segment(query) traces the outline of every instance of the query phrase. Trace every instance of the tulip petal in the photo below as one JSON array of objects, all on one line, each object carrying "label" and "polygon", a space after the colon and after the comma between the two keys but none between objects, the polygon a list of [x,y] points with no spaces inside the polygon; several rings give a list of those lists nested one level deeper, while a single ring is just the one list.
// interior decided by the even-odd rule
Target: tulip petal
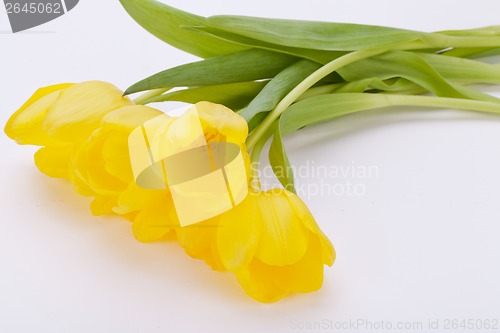
[{"label": "tulip petal", "polygon": [[[25,143],[26,139],[22,138],[22,134],[26,134],[40,135],[40,132],[36,133],[32,131],[24,131],[21,135],[19,127],[30,127],[25,123],[29,123],[33,128],[35,123],[39,122],[45,115],[49,104],[46,104],[47,100],[54,101],[58,96],[60,91],[74,85],[72,84],[58,84],[51,86],[40,88],[9,118],[4,130],[7,136],[21,144],[38,144],[34,142]],[[49,95],[53,95],[52,97],[45,99],[45,102],[39,104],[43,105],[35,106],[40,100]],[[22,115],[29,106],[31,109],[28,113],[31,115]],[[19,119],[20,117],[25,119]],[[32,141],[31,139],[26,141]]]},{"label": "tulip petal", "polygon": [[132,105],[128,106],[124,106],[109,113],[103,117],[103,126],[112,130],[122,131],[129,133],[133,130],[138,126],[151,119],[164,113],[159,110],[147,106],[139,105]]},{"label": "tulip petal", "polygon": [[103,167],[106,172],[112,176],[127,184],[134,181],[134,178],[131,166],[130,157],[128,150],[128,135],[123,133],[113,133],[113,135],[109,135],[103,144],[101,152],[101,157],[104,163]]},{"label": "tulip petal", "polygon": [[217,242],[218,222],[216,218],[213,218],[193,225],[175,228],[179,243],[190,257],[202,260],[214,270],[221,271],[226,270],[218,253]]},{"label": "tulip petal", "polygon": [[[75,191],[79,194],[83,196],[95,196],[96,194],[94,190],[88,185],[85,176],[80,173],[78,169],[74,166],[73,162],[72,160],[70,163],[69,169],[68,167],[69,178],[71,182],[74,186]],[[73,156],[72,155],[72,159],[73,161]]]},{"label": "tulip petal", "polygon": [[274,278],[277,283],[287,288],[290,292],[303,293],[315,291],[320,289],[323,283],[324,267],[322,256],[322,246],[318,236],[310,232],[310,240],[308,249],[306,253],[299,261],[294,264],[276,268],[275,271]]},{"label": "tulip petal", "polygon": [[80,142],[85,140],[99,125],[103,117],[110,112],[124,106],[131,105],[133,102],[128,98],[122,96],[122,92],[114,86],[108,83],[97,81],[89,81],[74,85],[62,91],[57,100],[49,109],[47,114],[43,122],[43,127],[51,137],[64,142]]},{"label": "tulip petal", "polygon": [[39,170],[43,173],[50,177],[59,178],[68,178],[68,166],[70,162],[71,154],[73,151],[73,147],[71,146],[67,148],[62,148],[44,147],[38,150],[35,154],[35,163]]},{"label": "tulip petal", "polygon": [[167,192],[163,190],[163,195],[158,197],[150,206],[143,209],[139,212],[133,221],[132,230],[136,239],[142,242],[150,242],[159,240],[165,237],[174,226],[179,225],[172,215],[172,207],[171,200]]},{"label": "tulip petal", "polygon": [[231,271],[236,270],[248,265],[254,256],[258,246],[262,227],[260,213],[258,210],[257,198],[255,193],[250,193],[239,205],[228,211],[220,215],[219,226],[217,233],[217,248],[222,262],[226,269]]},{"label": "tulip petal", "polygon": [[247,294],[257,300],[265,303],[274,302],[284,297],[293,292],[298,293],[312,292],[320,289],[323,283],[324,268],[321,253],[321,244],[317,236],[310,232],[310,244],[306,253],[300,260],[293,264],[279,267],[266,264],[255,258],[248,267],[235,271],[235,274],[239,282]]},{"label": "tulip petal", "polygon": [[275,189],[270,191],[259,193],[259,206],[262,216],[263,226],[260,243],[255,256],[264,263],[271,265],[280,266],[292,264],[302,258],[307,249],[309,239],[308,236],[309,231],[304,226],[301,220],[296,215],[289,202],[284,194],[284,190]]},{"label": "tulip petal", "polygon": [[79,175],[81,180],[92,189],[96,193],[102,195],[114,195],[126,189],[128,184],[121,181],[117,178],[105,171],[105,162],[102,158],[102,154],[101,154],[104,144],[108,138],[107,134],[103,133],[102,129],[98,129],[93,134],[88,141],[83,144],[81,149],[76,152],[73,163],[75,168]]},{"label": "tulip petal", "polygon": [[257,259],[254,259],[248,267],[235,271],[235,275],[238,281],[246,293],[251,297],[261,302],[268,303],[277,301],[290,293],[288,288],[278,283],[273,277],[275,274],[276,267],[271,266],[264,263]]},{"label": "tulip petal", "polygon": [[42,97],[37,101],[27,107],[15,117],[11,117],[10,122],[6,128],[6,132],[10,137],[15,139],[18,144],[26,144],[54,146],[65,146],[67,144],[51,137],[42,129],[42,123],[48,112],[49,107],[53,105],[61,93],[57,91]]},{"label": "tulip petal", "polygon": [[128,136],[134,129],[150,119],[163,114],[161,111],[146,106],[138,105],[133,105],[120,108],[107,114],[103,119],[102,124],[103,131],[109,134],[104,143],[102,149],[102,158],[104,161],[104,168],[110,174],[123,182],[128,183],[134,180],[133,174],[130,161],[130,157],[128,143]]},{"label": "tulip petal", "polygon": [[239,144],[244,143],[248,134],[248,126],[245,119],[223,105],[206,102],[198,102],[195,106],[201,121],[204,132],[208,142],[217,142],[225,141]]},{"label": "tulip petal", "polygon": [[91,203],[90,206],[91,211],[94,216],[106,215],[114,213],[113,209],[116,205],[117,200],[117,196],[103,196],[97,195]]},{"label": "tulip petal", "polygon": [[303,221],[303,223],[308,229],[319,237],[322,247],[322,255],[324,263],[328,265],[328,266],[332,266],[334,262],[336,257],[336,253],[334,248],[331,242],[328,238],[319,227],[316,222],[314,218],[305,204],[299,197],[289,191],[285,191],[286,196],[289,201],[291,206],[294,210],[296,215]]},{"label": "tulip petal", "polygon": [[113,209],[116,213],[121,215],[139,211],[148,208],[153,203],[157,202],[164,194],[164,190],[150,190],[139,187],[135,182],[130,182],[126,190],[121,193],[118,199],[118,206]]}]

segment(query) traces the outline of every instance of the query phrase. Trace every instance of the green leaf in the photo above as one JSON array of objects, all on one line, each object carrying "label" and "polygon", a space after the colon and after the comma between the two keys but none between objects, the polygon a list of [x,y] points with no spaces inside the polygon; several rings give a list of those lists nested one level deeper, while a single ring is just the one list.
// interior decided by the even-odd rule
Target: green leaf
[{"label": "green leaf", "polygon": [[339,87],[331,91],[337,93],[361,93],[366,91],[375,90],[381,92],[401,93],[412,94],[421,94],[427,91],[414,83],[408,80],[401,78],[396,78],[392,79],[382,80],[378,78],[368,78],[362,80],[347,82],[338,86]]},{"label": "green leaf", "polygon": [[299,48],[335,51],[350,51],[386,47],[419,40],[434,40],[438,37],[431,34],[407,30],[376,26],[352,24],[278,19],[274,19],[240,16],[215,16],[207,18],[208,26],[250,38],[273,44]]},{"label": "green leaf", "polygon": [[298,60],[297,58],[287,55],[264,50],[252,49],[226,55],[207,59],[200,61],[179,66],[160,72],[136,83],[126,90],[124,94],[129,94],[142,91],[160,88],[175,87],[188,87],[242,82],[272,78],[282,70]]},{"label": "green leaf", "polygon": [[459,48],[489,47],[500,48],[500,38],[495,34],[486,35],[482,34],[475,34],[463,36],[459,36],[436,33],[428,33],[380,26],[327,22],[290,20],[240,16],[214,16],[207,18],[208,26],[235,34],[273,44],[299,48],[334,51],[353,51],[371,49],[401,50],[406,49],[431,49],[436,48],[441,50],[452,47]]},{"label": "green leaf", "polygon": [[479,111],[491,113],[500,113],[500,103],[496,103],[488,101],[467,100],[454,98],[446,98],[430,96],[415,96],[383,94],[355,93],[332,93],[334,94],[316,96],[296,103],[288,108],[280,117],[280,123],[281,135],[286,135],[298,129],[309,125],[323,122],[352,113],[365,110],[369,110],[391,106],[417,106],[439,108],[450,108]]},{"label": "green leaf", "polygon": [[500,36],[500,26],[498,25],[496,26],[490,26],[472,29],[454,30],[449,30],[436,32],[436,33],[451,36]]},{"label": "green leaf", "polygon": [[163,41],[179,49],[200,57],[205,58],[232,53],[246,49],[247,48],[242,45],[205,35],[198,34],[192,31],[186,30],[181,26],[192,25],[206,25],[206,18],[183,11],[153,0],[119,0],[130,16],[140,25],[146,30]]},{"label": "green leaf", "polygon": [[500,114],[500,104],[487,101],[466,100],[462,99],[427,96],[416,96],[381,94],[357,93],[335,93],[331,94],[315,96],[296,103],[289,107],[281,116],[270,147],[269,156],[278,172],[284,169],[288,172],[275,174],[285,188],[293,188],[293,175],[282,140],[284,136],[306,126],[327,121],[352,113],[392,106],[412,106],[435,107],[463,109]]},{"label": "green leaf", "polygon": [[454,48],[446,51],[442,53],[444,55],[463,58],[479,58],[491,56],[495,56],[500,54],[500,48],[496,47],[471,47],[467,48]]},{"label": "green leaf", "polygon": [[270,43],[236,34],[226,31],[208,26],[199,26],[197,27],[186,27],[186,29],[190,29],[213,37],[240,44],[247,47],[258,48],[287,54],[311,60],[323,64],[325,64],[347,53],[346,52],[340,51],[330,51],[293,47]]},{"label": "green leaf", "polygon": [[[404,51],[393,51],[372,58],[366,59],[339,69],[338,72],[346,81],[354,81],[369,78],[377,78],[383,80],[400,77],[415,83],[437,96],[460,98],[488,98],[485,94],[475,93],[471,89],[467,89],[454,82],[450,82],[425,60],[425,54],[416,53]],[[441,69],[446,69],[440,60],[434,62],[441,65]],[[448,70],[446,74],[450,74]]]},{"label": "green leaf", "polygon": [[217,85],[212,85],[192,88],[170,92],[145,101],[145,104],[154,102],[179,101],[194,104],[201,101],[207,101],[224,105],[233,110],[238,110],[248,105],[269,81],[253,81],[249,82],[245,82]]},{"label": "green leaf", "polygon": [[274,109],[279,102],[297,85],[315,71],[321,67],[319,64],[306,60],[302,60],[293,64],[282,71],[273,78],[256,97],[243,111],[239,113],[249,124],[258,113],[266,113]]},{"label": "green leaf", "polygon": [[248,123],[249,134],[265,119],[268,113],[267,112],[263,112],[261,113],[257,113]]},{"label": "green leaf", "polygon": [[500,65],[496,64],[490,64],[479,61],[445,55],[425,54],[418,54],[418,56],[425,60],[436,70],[447,79],[473,84],[476,83],[500,83]]},{"label": "green leaf", "polygon": [[282,141],[282,136],[281,121],[279,120],[279,124],[275,132],[270,148],[268,155],[269,161],[275,175],[285,189],[296,194],[296,190],[294,184],[294,177],[293,170],[291,167],[289,159]]}]

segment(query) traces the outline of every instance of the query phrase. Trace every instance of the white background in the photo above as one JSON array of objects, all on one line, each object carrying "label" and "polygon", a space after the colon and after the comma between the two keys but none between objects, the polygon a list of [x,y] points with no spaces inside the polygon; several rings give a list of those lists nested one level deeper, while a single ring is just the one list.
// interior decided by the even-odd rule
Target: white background
[{"label": "white background", "polygon": [[[351,181],[361,184],[366,191],[365,195],[311,195],[303,197],[320,225],[333,242],[338,252],[338,259],[334,266],[326,269],[324,287],[317,293],[293,296],[271,305],[257,303],[244,294],[231,274],[213,272],[201,262],[187,257],[176,243],[143,244],[133,239],[129,222],[114,217],[92,217],[88,209],[89,199],[78,196],[66,182],[49,178],[38,172],[33,163],[34,147],[18,147],[4,135],[0,135],[0,215],[0,332],[292,332],[313,331],[308,325],[323,324],[322,331],[332,331],[332,324],[365,319],[376,323],[405,321],[422,322],[425,329],[429,320],[439,320],[442,329],[446,319],[500,319],[500,117],[458,111],[400,110],[392,109],[351,116],[301,131],[287,138],[286,143],[293,165],[334,165],[345,168],[352,166],[376,166],[379,175],[370,179],[325,179],[331,186]],[[161,42],[144,31],[126,14],[117,0],[83,0],[71,12],[56,20],[22,33],[12,34],[4,10],[0,6],[0,122],[3,126],[9,117],[38,87],[56,83],[98,79],[112,82],[121,88],[157,71],[196,59]],[[371,1],[331,0],[283,1],[263,0],[245,1],[177,0],[168,2],[179,8],[203,15],[235,14],[376,24],[428,31],[500,24],[500,2],[494,0],[456,1],[429,0],[411,1],[383,0]],[[500,88],[491,87],[486,90],[500,95]]]}]

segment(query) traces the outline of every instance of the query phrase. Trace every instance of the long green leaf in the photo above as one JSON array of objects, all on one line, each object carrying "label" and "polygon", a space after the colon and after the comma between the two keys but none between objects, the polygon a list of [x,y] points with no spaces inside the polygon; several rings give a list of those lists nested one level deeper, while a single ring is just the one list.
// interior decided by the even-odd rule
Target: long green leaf
[{"label": "long green leaf", "polygon": [[125,94],[129,94],[142,91],[160,88],[173,87],[188,87],[242,82],[272,78],[282,70],[298,60],[297,58],[287,55],[264,50],[252,49],[226,55],[207,59],[200,61],[179,66],[160,72],[136,83],[127,89]]},{"label": "long green leaf", "polygon": [[366,59],[338,70],[339,74],[347,81],[353,81],[371,78],[378,78],[383,80],[400,77],[404,78],[422,87],[428,91],[438,96],[447,97],[492,100],[496,98],[490,96],[464,87],[447,79],[425,60],[424,56],[434,61],[446,74],[453,75],[443,62],[434,58],[428,57],[424,54],[420,54],[404,51],[393,51],[372,58]]},{"label": "long green leaf", "polygon": [[366,110],[371,110],[391,106],[414,106],[454,108],[500,114],[500,104],[495,102],[423,96],[411,96],[380,94],[356,93],[334,93],[332,94],[315,96],[296,103],[289,107],[281,116],[270,148],[269,155],[270,160],[273,165],[273,170],[280,171],[276,175],[284,187],[288,189],[293,189],[293,175],[283,143],[282,137],[299,129],[306,126],[331,120],[349,114]]},{"label": "long green leaf", "polygon": [[455,30],[449,30],[436,32],[436,33],[445,35],[454,36],[500,36],[500,26],[498,25],[496,26],[490,26],[477,28],[473,29]]},{"label": "long green leaf", "polygon": [[490,64],[479,61],[445,55],[427,54],[422,54],[418,53],[417,55],[426,61],[442,75],[447,79],[452,80],[469,83],[500,83],[500,65],[496,64]]},{"label": "long green leaf", "polygon": [[437,38],[432,34],[386,27],[365,25],[338,23],[276,19],[240,16],[215,16],[207,18],[208,26],[269,43],[300,48],[336,51],[350,51],[391,46],[395,44],[407,43],[419,40],[433,40]]},{"label": "long green leaf", "polygon": [[452,98],[445,98],[429,96],[410,96],[383,94],[351,93],[333,94],[317,96],[299,102],[291,106],[284,112],[280,118],[280,123],[281,133],[283,136],[309,125],[324,122],[342,116],[359,111],[368,110],[391,106],[411,106],[455,108],[457,109],[479,111],[500,114],[500,103],[496,103],[488,101],[467,100]]},{"label": "long green leaf", "polygon": [[320,65],[314,62],[307,60],[302,60],[291,65],[275,76],[257,96],[240,114],[249,123],[257,114],[268,112],[275,108],[278,103],[297,85],[315,71],[320,68]]},{"label": "long green leaf", "polygon": [[347,53],[343,51],[329,51],[287,46],[270,43],[236,34],[231,32],[207,26],[198,26],[196,27],[186,27],[186,29],[190,29],[210,36],[239,44],[248,47],[258,48],[287,54],[311,60],[323,64],[325,64]]},{"label": "long green leaf", "polygon": [[179,49],[200,57],[204,58],[233,53],[247,48],[242,45],[186,30],[181,26],[192,25],[206,25],[206,18],[199,16],[177,9],[154,0],[120,0],[121,4],[133,19],[146,30],[163,41]]},{"label": "long green leaf", "polygon": [[446,51],[442,53],[444,55],[463,58],[480,58],[492,56],[496,56],[500,55],[500,47],[474,47],[472,48],[454,48]]},{"label": "long green leaf", "polygon": [[280,182],[285,189],[291,192],[296,193],[294,182],[294,176],[292,168],[282,140],[281,120],[278,119],[279,123],[275,132],[273,138],[268,155],[269,161],[273,171],[276,177]]},{"label": "long green leaf", "polygon": [[355,81],[348,82],[339,85],[336,89],[332,90],[332,92],[337,93],[361,93],[367,91],[375,90],[380,92],[401,93],[405,93],[412,92],[412,94],[421,94],[426,92],[426,90],[412,82],[408,80],[401,78],[396,78],[392,79],[382,80],[378,78],[368,78]]},{"label": "long green leaf", "polygon": [[233,110],[238,110],[248,105],[269,81],[252,81],[250,82],[246,82],[205,86],[175,91],[161,95],[145,101],[145,104],[156,102],[175,101],[179,101],[193,104],[202,101],[208,101],[215,103],[222,104]]},{"label": "long green leaf", "polygon": [[213,28],[224,30],[228,32],[274,44],[307,49],[338,51],[352,51],[370,49],[374,48],[391,50],[404,49],[445,49],[450,47],[459,48],[489,47],[500,48],[500,37],[495,34],[491,35],[484,35],[480,34],[464,36],[456,36],[437,33],[428,33],[387,27],[355,24],[311,21],[290,20],[240,16],[214,16],[207,18],[208,25]]}]

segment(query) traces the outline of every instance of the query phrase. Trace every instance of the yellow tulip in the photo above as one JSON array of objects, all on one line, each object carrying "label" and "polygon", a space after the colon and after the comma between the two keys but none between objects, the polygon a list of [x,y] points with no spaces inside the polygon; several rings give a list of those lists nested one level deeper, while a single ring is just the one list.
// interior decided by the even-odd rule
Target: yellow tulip
[{"label": "yellow tulip", "polygon": [[[302,293],[315,291],[321,288],[323,281],[323,265],[332,266],[335,259],[335,251],[331,243],[318,226],[305,204],[294,194],[282,189],[276,189],[266,192],[261,192],[257,194],[259,205],[258,211],[261,215],[262,223],[261,237],[251,261],[245,266],[246,262],[240,262],[240,268],[233,267],[237,278],[248,295],[262,302],[273,302],[291,293]],[[235,264],[228,250],[221,261]],[[217,240],[220,247],[224,244],[225,239],[221,238]],[[226,238],[231,237],[230,233]]]},{"label": "yellow tulip", "polygon": [[[189,110],[177,118],[173,118],[164,116],[155,118],[154,126],[148,127],[148,142],[153,152],[150,154],[155,155],[155,151],[161,151],[165,148],[175,151],[179,148],[190,147],[190,142],[199,140],[196,130],[196,126],[200,126],[204,139],[207,144],[221,141],[233,143],[240,147],[245,162],[245,166],[248,170],[250,166],[249,158],[246,152],[244,142],[248,133],[247,125],[244,119],[229,109],[221,105],[205,102],[201,102],[196,104]],[[134,235],[141,241],[152,241],[161,238],[167,230],[174,228],[181,237],[186,229],[180,227],[178,216],[179,212],[175,210],[172,196],[168,189],[158,190],[145,189],[140,187],[135,183],[131,183],[118,199],[118,206],[113,210],[120,214],[133,212],[137,212],[134,222]],[[193,122],[192,111],[195,111],[197,122]],[[149,209],[145,209],[143,205],[149,205]],[[141,139],[143,132],[141,128],[140,132]]]},{"label": "yellow tulip", "polygon": [[335,251],[329,240],[320,229],[305,204],[294,194],[282,189],[274,189],[263,192],[251,192],[241,204],[217,217],[187,228],[177,229],[179,241],[185,248],[187,253],[193,257],[203,260],[215,270],[228,270],[233,272],[248,295],[262,302],[274,302],[291,293],[300,293],[318,290],[323,284],[323,265],[331,266],[335,259]]},{"label": "yellow tulip", "polygon": [[[146,121],[164,113],[148,107],[134,104],[131,100],[122,96],[122,92],[111,84],[97,81],[91,81],[82,83],[57,85],[39,89],[9,120],[5,128],[6,134],[20,144],[29,144],[44,146],[35,155],[35,162],[40,171],[51,177],[65,178],[71,181],[79,194],[95,197],[90,206],[94,215],[111,214],[118,214],[134,221],[133,228],[137,238],[144,241],[161,238],[168,232],[168,228],[161,228],[161,233],[143,232],[143,221],[151,222],[151,217],[167,216],[172,207],[168,203],[168,195],[163,191],[150,191],[136,187],[130,166],[130,159],[128,149],[128,136],[132,130]],[[131,199],[136,201],[128,207]]]},{"label": "yellow tulip", "polygon": [[49,146],[58,146],[72,144],[84,141],[98,127],[101,120],[106,114],[120,107],[133,104],[132,100],[122,96],[122,92],[111,84],[99,81],[89,81],[76,84],[61,84],[39,89],[9,120],[5,129],[7,135],[21,144],[29,144]]},{"label": "yellow tulip", "polygon": [[139,105],[132,105],[119,108],[109,113],[103,117],[98,128],[73,153],[71,161],[71,180],[80,194],[83,189],[90,191],[90,195],[95,197],[90,208],[95,215],[112,214],[114,209],[118,204],[118,197],[133,183],[134,179],[130,165],[130,158],[128,152],[128,136],[131,131],[142,123],[162,113],[155,109]]},{"label": "yellow tulip", "polygon": [[48,145],[54,146],[68,145],[50,137],[43,129],[44,120],[48,113],[49,108],[55,103],[61,92],[74,85],[69,83],[67,84],[61,84],[40,88],[10,117],[5,127],[5,133],[19,144]]},{"label": "yellow tulip", "polygon": [[[145,122],[160,115],[170,125],[162,138],[170,138],[170,144],[174,145],[180,141],[174,138],[192,132],[186,117],[170,118],[158,110],[139,105],[134,105],[132,101],[122,96],[122,92],[111,84],[98,81],[91,81],[75,84],[63,84],[39,89],[9,120],[5,128],[6,134],[19,143],[43,146],[35,155],[35,162],[40,171],[52,177],[65,178],[71,181],[79,194],[94,197],[90,207],[93,215],[119,214],[133,221],[133,234],[138,240],[147,242],[163,238],[172,228],[179,225],[170,194],[164,190],[149,190],[137,186],[131,170],[128,143],[128,137],[133,130]],[[245,150],[244,142],[248,133],[246,122],[230,110],[220,105],[204,102],[195,105],[206,143],[223,141],[234,143],[242,148],[247,168],[249,170],[249,158]]]},{"label": "yellow tulip", "polygon": [[[42,172],[52,177],[65,178],[71,181],[79,194],[94,197],[91,206],[92,214],[117,214],[131,220],[134,236],[141,241],[154,241],[167,237],[174,230],[179,243],[191,257],[203,259],[213,270],[232,271],[247,294],[261,302],[273,302],[293,292],[310,292],[320,288],[323,280],[323,265],[333,265],[335,252],[329,240],[321,231],[304,203],[295,195],[285,190],[257,191],[252,190],[242,202],[226,212],[197,224],[181,227],[172,197],[168,189],[145,189],[137,184],[131,163],[130,136],[134,129],[156,118],[160,119],[151,147],[163,145],[190,145],[186,142],[196,138],[194,126],[187,114],[174,118],[166,116],[160,111],[146,106],[136,105],[111,84],[97,81],[75,84],[63,84],[40,89],[10,118],[5,128],[6,134],[20,144],[31,144],[43,147],[35,154],[35,163]],[[227,142],[239,145],[244,161],[248,181],[250,176],[250,159],[244,146],[249,130],[243,118],[223,106],[205,102],[194,105],[206,143]]]},{"label": "yellow tulip", "polygon": [[[103,117],[108,113],[119,107],[133,104],[128,98],[124,98],[119,90],[111,84],[98,81],[90,81],[77,84],[62,84],[41,88],[18,110],[11,116],[5,127],[6,134],[20,144],[31,144],[45,147],[39,150],[35,156],[35,162],[41,171],[52,177],[72,179],[74,175],[70,166],[75,152],[83,142],[87,140],[93,131],[98,128]],[[92,191],[86,188],[81,188],[79,192],[86,195],[92,195]]]}]

